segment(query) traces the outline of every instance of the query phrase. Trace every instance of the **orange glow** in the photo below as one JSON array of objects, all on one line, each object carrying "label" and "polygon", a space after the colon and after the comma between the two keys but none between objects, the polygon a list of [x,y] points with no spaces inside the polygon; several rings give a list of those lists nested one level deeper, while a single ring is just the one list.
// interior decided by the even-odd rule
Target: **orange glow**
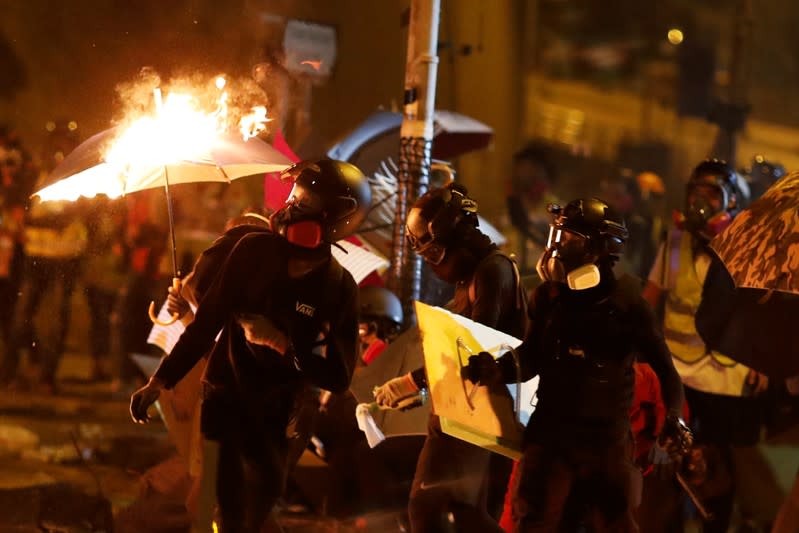
[{"label": "orange glow", "polygon": [[320,60],[305,60],[300,63],[303,65],[307,65],[314,69],[315,71],[319,71],[323,62]]},{"label": "orange glow", "polygon": [[[154,112],[137,117],[130,117],[118,135],[102,153],[102,161],[68,180],[63,180],[41,190],[37,194],[42,201],[59,200],[73,201],[82,196],[91,198],[101,193],[114,199],[124,194],[128,177],[150,174],[156,169],[186,161],[190,162],[206,159],[217,143],[221,134],[233,131],[237,125],[245,141],[266,129],[268,120],[266,106],[253,107],[249,115],[237,110],[230,113],[226,79],[220,76],[213,79],[213,86],[204,91],[183,86],[163,97],[160,87],[152,90]],[[237,116],[242,116],[237,124],[233,124]]]},{"label": "orange glow", "polygon": [[252,113],[242,116],[239,123],[241,133],[245,141],[263,131],[266,129],[266,122],[271,121],[267,116],[266,106],[257,106],[252,108]]},{"label": "orange glow", "polygon": [[196,158],[199,154],[206,153],[213,145],[220,130],[220,119],[227,115],[224,100],[220,100],[220,107],[212,113],[207,113],[198,108],[197,101],[191,94],[172,93],[168,95],[160,110],[156,115],[142,117],[132,123],[116,140],[105,155],[105,161],[113,167],[122,171],[129,171],[141,167],[162,166]]}]

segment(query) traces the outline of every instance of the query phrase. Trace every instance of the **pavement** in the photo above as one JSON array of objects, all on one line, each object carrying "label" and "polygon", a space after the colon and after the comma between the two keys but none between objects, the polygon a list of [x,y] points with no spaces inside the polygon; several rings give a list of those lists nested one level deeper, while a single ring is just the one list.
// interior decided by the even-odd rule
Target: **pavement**
[{"label": "pavement", "polygon": [[[163,532],[187,532],[189,519],[182,501],[187,490],[185,470],[160,419],[143,426],[132,423],[128,411],[129,391],[114,393],[109,382],[88,383],[89,357],[81,354],[67,354],[62,362],[57,395],[5,390],[0,392],[0,533],[58,532],[67,533],[114,531],[118,533]],[[799,465],[799,428],[794,426],[766,444],[743,452],[749,454],[738,462],[746,466],[739,474],[740,497],[751,514],[767,522],[792,484]],[[385,510],[344,520],[335,520],[324,515],[324,507],[310,505],[311,510],[297,511],[286,507],[278,519],[286,533],[316,532],[355,533],[403,531],[396,510]],[[316,468],[304,468],[305,485],[325,487],[324,464],[319,460]]]},{"label": "pavement", "polygon": [[[60,532],[71,533],[113,531],[117,533],[186,532],[190,529],[183,500],[187,490],[185,469],[160,420],[144,426],[132,423],[128,411],[129,392],[114,393],[109,382],[88,383],[90,361],[87,355],[67,354],[62,362],[57,394],[5,390],[0,392],[0,533]],[[286,533],[317,532],[384,532],[401,531],[396,512],[386,511],[339,521],[312,511],[289,512],[287,508],[278,520]]]}]

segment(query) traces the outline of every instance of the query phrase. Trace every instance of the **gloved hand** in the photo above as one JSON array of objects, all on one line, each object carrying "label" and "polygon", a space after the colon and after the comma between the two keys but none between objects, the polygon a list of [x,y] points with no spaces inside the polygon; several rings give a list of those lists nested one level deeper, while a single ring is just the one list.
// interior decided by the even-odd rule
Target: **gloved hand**
[{"label": "gloved hand", "polygon": [[188,301],[181,295],[179,290],[177,290],[173,287],[168,287],[167,310],[170,314],[177,314],[178,319],[182,318],[191,311]]},{"label": "gloved hand", "polygon": [[153,377],[148,382],[148,383],[133,393],[131,397],[130,408],[130,414],[135,423],[143,424],[149,422],[150,418],[147,412],[149,407],[157,400],[164,385],[161,381]]},{"label": "gloved hand", "polygon": [[768,388],[769,380],[767,376],[754,370],[750,369],[745,380],[744,391],[744,396],[758,396],[765,392]]},{"label": "gloved hand", "polygon": [[676,416],[670,415],[666,418],[661,434],[658,439],[657,445],[665,450],[671,460],[676,461],[688,454],[692,447],[693,443],[693,437],[692,433],[682,419]]},{"label": "gloved hand", "polygon": [[250,343],[269,347],[281,354],[285,354],[290,344],[288,336],[278,329],[276,325],[269,319],[263,315],[255,314],[241,314],[237,316],[237,321],[244,331],[245,337]]},{"label": "gloved hand", "polygon": [[483,385],[488,385],[501,381],[501,373],[498,365],[494,357],[489,352],[481,352],[476,355],[469,356],[468,366],[464,367],[462,371],[462,378],[467,379],[474,383],[479,383]]},{"label": "gloved hand", "polygon": [[682,466],[683,475],[688,482],[695,487],[700,487],[708,480],[708,468],[706,450],[705,446],[692,446],[692,448],[686,456]]},{"label": "gloved hand", "polygon": [[419,393],[419,389],[412,377],[410,373],[404,375],[390,380],[373,390],[373,394],[377,404],[383,407],[396,408],[402,400],[413,396]]}]

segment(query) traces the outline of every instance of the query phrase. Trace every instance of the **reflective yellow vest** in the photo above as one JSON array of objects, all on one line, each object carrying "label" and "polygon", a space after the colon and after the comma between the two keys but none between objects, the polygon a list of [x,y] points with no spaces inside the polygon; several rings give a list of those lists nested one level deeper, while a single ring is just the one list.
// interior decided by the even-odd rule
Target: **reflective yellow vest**
[{"label": "reflective yellow vest", "polygon": [[673,356],[684,363],[693,364],[708,356],[713,357],[717,363],[727,367],[732,367],[736,365],[735,361],[715,351],[708,350],[695,328],[695,315],[701,301],[703,282],[697,275],[690,232],[674,231],[670,236],[671,247],[663,252],[669,254],[668,265],[678,265],[675,272],[664,275],[668,288],[665,306],[664,327],[665,340]]},{"label": "reflective yellow vest", "polygon": [[79,221],[74,221],[65,228],[60,230],[46,227],[29,226],[25,228],[25,251],[27,256],[55,259],[71,259],[79,257],[85,252],[87,241],[87,231],[85,225]]}]

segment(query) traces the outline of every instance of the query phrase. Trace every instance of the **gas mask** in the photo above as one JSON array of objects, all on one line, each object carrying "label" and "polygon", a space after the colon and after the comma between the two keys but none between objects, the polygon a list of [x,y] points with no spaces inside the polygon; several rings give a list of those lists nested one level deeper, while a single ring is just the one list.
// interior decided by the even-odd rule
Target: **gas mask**
[{"label": "gas mask", "polygon": [[302,248],[315,249],[323,243],[321,222],[325,215],[322,209],[321,202],[315,195],[311,194],[302,187],[295,185],[292,190],[284,206],[273,214],[269,220],[273,231],[285,237],[288,242]]},{"label": "gas mask", "polygon": [[542,280],[555,282],[564,283],[572,290],[585,290],[599,285],[601,278],[600,270],[595,262],[598,258],[596,255],[589,253],[587,237],[579,233],[564,229],[552,224],[550,230],[546,247],[536,266],[537,271]]},{"label": "gas mask", "polygon": [[689,232],[702,240],[708,241],[725,229],[734,220],[731,210],[737,208],[737,200],[735,194],[728,191],[725,187],[715,184],[699,182],[689,184],[686,191],[686,206],[684,211],[675,213],[674,220],[677,227]]}]

